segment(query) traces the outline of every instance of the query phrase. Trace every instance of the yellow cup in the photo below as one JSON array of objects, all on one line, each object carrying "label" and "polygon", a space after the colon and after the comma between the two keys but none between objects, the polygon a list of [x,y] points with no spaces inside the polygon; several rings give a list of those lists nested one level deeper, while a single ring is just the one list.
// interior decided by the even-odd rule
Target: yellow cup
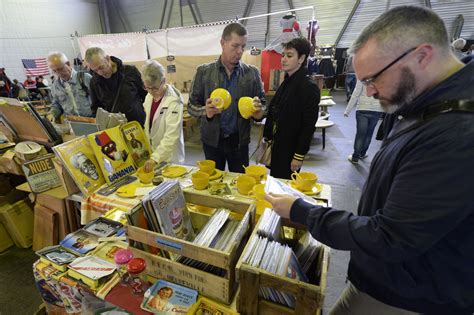
[{"label": "yellow cup", "polygon": [[244,119],[249,119],[256,110],[255,106],[253,104],[253,98],[249,97],[241,97],[238,102],[238,106],[239,112]]},{"label": "yellow cup", "polygon": [[154,177],[154,173],[153,171],[149,172],[145,172],[144,167],[140,167],[137,171],[136,174],[139,179],[140,182],[144,184],[150,184],[152,181]]},{"label": "yellow cup", "polygon": [[245,174],[249,175],[255,178],[257,182],[259,182],[264,178],[268,171],[266,167],[261,165],[249,165],[251,166],[244,167],[245,171]]},{"label": "yellow cup", "polygon": [[207,188],[209,181],[210,174],[200,171],[198,171],[192,174],[192,182],[195,189],[200,190]]},{"label": "yellow cup", "polygon": [[200,171],[207,173],[211,175],[214,172],[216,164],[215,161],[211,160],[203,160],[201,161],[197,161],[197,166],[199,167]]},{"label": "yellow cup", "polygon": [[238,177],[236,181],[236,184],[238,192],[243,195],[248,195],[249,193],[256,184],[256,179],[251,176],[243,174]]},{"label": "yellow cup", "polygon": [[306,191],[311,190],[316,183],[317,181],[317,175],[313,173],[309,172],[301,172],[299,173],[295,172],[291,174],[291,177],[297,189],[301,191]]},{"label": "yellow cup", "polygon": [[225,89],[221,88],[217,88],[211,93],[210,98],[212,98],[216,108],[225,110],[226,109],[230,106],[232,99],[230,93]]},{"label": "yellow cup", "polygon": [[252,190],[249,193],[249,195],[254,197],[257,200],[264,200],[265,198],[265,184],[258,184],[254,186],[253,186]]},{"label": "yellow cup", "polygon": [[257,200],[256,205],[256,214],[259,216],[261,216],[266,208],[273,208],[271,203],[265,200]]}]

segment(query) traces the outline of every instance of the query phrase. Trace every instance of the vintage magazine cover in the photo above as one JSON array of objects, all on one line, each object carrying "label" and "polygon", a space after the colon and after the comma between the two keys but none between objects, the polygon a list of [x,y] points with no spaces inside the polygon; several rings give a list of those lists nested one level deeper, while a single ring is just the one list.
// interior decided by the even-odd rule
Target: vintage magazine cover
[{"label": "vintage magazine cover", "polygon": [[101,186],[106,183],[97,160],[88,140],[83,136],[56,146],[53,149],[56,154],[61,160],[64,166],[68,171],[78,187],[85,196],[87,196],[94,192]]},{"label": "vintage magazine cover", "polygon": [[41,192],[60,186],[61,182],[56,170],[53,162],[54,154],[48,154],[31,161],[25,162],[22,166],[25,175],[30,186],[32,191],[37,193]]},{"label": "vintage magazine cover", "polygon": [[[151,202],[153,208],[155,212],[163,234],[186,240],[192,241],[194,238],[194,233],[189,213],[187,209],[185,199],[179,183],[177,180],[171,180],[163,183],[149,193],[148,198]],[[142,204],[146,205],[146,199]]]},{"label": "vintage magazine cover", "polygon": [[136,168],[143,166],[146,161],[150,158],[151,154],[151,149],[149,141],[147,137],[140,124],[136,121],[132,121],[120,127],[124,139],[128,147],[129,151],[135,164]]},{"label": "vintage magazine cover", "polygon": [[145,292],[143,301],[141,305],[141,308],[147,311],[157,314],[165,314],[169,315],[176,314],[186,314],[190,307],[196,302],[197,296],[197,291],[172,283],[163,280],[159,280]]},{"label": "vintage magazine cover", "polygon": [[84,255],[93,250],[98,246],[98,237],[85,231],[81,229],[67,235],[60,243],[60,245],[67,249],[71,250],[76,253],[80,255]]},{"label": "vintage magazine cover", "polygon": [[125,142],[122,137],[121,131],[119,126],[108,129],[91,134],[87,136],[90,144],[95,154],[106,181],[109,184],[113,183],[126,176],[133,174],[136,170],[131,155]]}]

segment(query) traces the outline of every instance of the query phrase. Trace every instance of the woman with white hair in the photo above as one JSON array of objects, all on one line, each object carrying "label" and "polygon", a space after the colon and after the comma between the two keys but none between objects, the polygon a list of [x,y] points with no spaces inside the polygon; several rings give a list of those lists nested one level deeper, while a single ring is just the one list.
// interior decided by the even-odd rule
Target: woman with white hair
[{"label": "woman with white hair", "polygon": [[148,93],[143,104],[146,114],[144,129],[151,142],[152,152],[151,158],[145,164],[145,171],[150,172],[159,163],[163,161],[169,162],[180,163],[184,163],[184,141],[182,128],[183,120],[183,100],[178,90],[174,87],[166,83],[164,66],[154,60],[147,60],[142,68],[142,78],[144,82],[144,87]]}]

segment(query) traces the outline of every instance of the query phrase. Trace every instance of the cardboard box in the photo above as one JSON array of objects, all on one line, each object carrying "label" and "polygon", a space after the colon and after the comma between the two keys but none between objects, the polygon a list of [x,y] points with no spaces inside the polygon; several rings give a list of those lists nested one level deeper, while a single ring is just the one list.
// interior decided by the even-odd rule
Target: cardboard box
[{"label": "cardboard box", "polygon": [[10,236],[2,223],[0,223],[0,252],[2,252],[7,249],[14,245],[14,244]]},{"label": "cardboard box", "polygon": [[70,231],[69,226],[67,210],[66,203],[65,199],[54,197],[49,195],[45,193],[41,193],[36,195],[36,203],[57,213],[57,219],[59,235],[59,239],[61,240],[68,234],[74,231]]},{"label": "cardboard box", "polygon": [[[255,208],[253,204],[210,196],[206,196],[184,191],[185,202],[213,208],[225,208],[244,215],[238,228],[237,236],[228,253],[194,244],[187,241],[165,235],[133,226],[127,225],[126,232],[131,246],[135,241],[165,250],[224,269],[226,271],[223,277],[200,270],[163,257],[152,254],[136,248],[130,247],[135,257],[139,257],[145,259],[147,266],[146,270],[151,277],[162,279],[194,289],[201,294],[223,303],[230,304],[237,285],[235,278],[235,267],[252,228],[255,216]],[[203,214],[190,212],[191,216]]]},{"label": "cardboard box", "polygon": [[7,204],[1,207],[0,208],[0,221],[8,231],[13,240],[18,247],[27,248],[31,246],[33,242],[33,224],[34,220],[32,206],[24,200],[20,200],[14,204]]},{"label": "cardboard box", "polygon": [[13,150],[8,150],[1,156],[0,157],[0,173],[7,173],[19,175],[24,175],[21,165],[17,164],[15,159],[15,154]]},{"label": "cardboard box", "polygon": [[0,196],[0,206],[2,206],[6,204],[13,204],[18,201],[23,199],[26,198],[27,195],[23,192],[16,189],[12,189],[5,195]]}]

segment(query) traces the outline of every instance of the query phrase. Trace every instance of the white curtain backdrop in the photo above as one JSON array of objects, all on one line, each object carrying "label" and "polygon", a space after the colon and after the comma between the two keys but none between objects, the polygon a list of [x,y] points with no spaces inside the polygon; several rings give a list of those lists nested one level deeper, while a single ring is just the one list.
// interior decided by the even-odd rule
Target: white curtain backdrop
[{"label": "white curtain backdrop", "polygon": [[165,30],[155,31],[157,32],[147,33],[146,35],[146,39],[150,55],[150,58],[153,59],[167,56],[168,54],[167,41],[167,31]]},{"label": "white curtain backdrop", "polygon": [[215,25],[202,25],[194,27],[169,29],[164,31],[153,32],[146,34],[150,56],[151,59],[163,57],[168,55],[179,56],[200,56],[219,55],[221,52],[220,39],[224,28],[227,24],[219,24]]},{"label": "white curtain backdrop", "polygon": [[115,56],[126,62],[137,62],[147,60],[147,53],[145,33],[138,32],[136,33],[108,34],[88,35],[77,38],[82,57],[85,57],[86,50],[91,47],[101,47],[109,55]]}]

